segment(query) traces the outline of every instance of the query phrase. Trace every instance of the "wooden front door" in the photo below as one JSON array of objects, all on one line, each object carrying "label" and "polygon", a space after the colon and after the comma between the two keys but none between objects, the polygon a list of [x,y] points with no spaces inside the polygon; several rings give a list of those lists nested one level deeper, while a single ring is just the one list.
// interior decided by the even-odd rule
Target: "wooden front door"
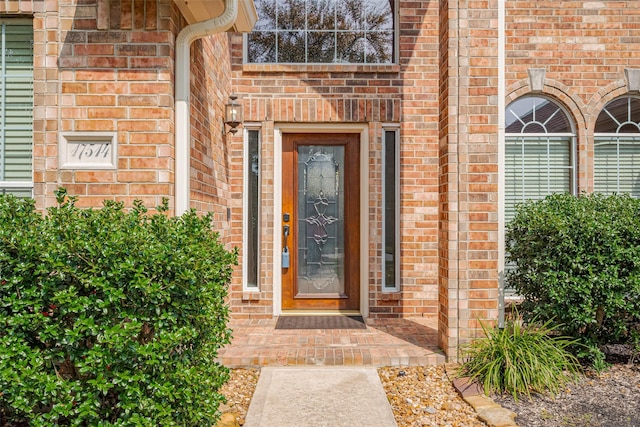
[{"label": "wooden front door", "polygon": [[283,238],[283,293],[283,309],[338,310],[358,310],[360,297],[360,158],[360,143],[359,134],[283,134],[283,205],[281,223]]}]

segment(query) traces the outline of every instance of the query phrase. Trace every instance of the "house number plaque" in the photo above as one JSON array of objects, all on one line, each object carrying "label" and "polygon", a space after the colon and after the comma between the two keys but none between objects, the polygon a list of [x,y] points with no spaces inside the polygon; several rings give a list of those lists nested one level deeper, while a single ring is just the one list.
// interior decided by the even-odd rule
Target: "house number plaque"
[{"label": "house number plaque", "polygon": [[79,143],[74,145],[71,155],[71,159],[81,162],[85,159],[85,160],[100,161],[103,159],[108,159],[109,152],[111,147],[111,143]]},{"label": "house number plaque", "polygon": [[63,134],[61,140],[60,152],[61,156],[61,167],[67,169],[114,169],[116,166],[116,143],[114,134]]}]

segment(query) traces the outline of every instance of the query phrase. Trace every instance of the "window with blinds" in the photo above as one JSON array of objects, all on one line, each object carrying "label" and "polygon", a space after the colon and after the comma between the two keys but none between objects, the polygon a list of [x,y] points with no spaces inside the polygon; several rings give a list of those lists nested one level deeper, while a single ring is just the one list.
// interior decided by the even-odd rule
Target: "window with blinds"
[{"label": "window with blinds", "polygon": [[573,156],[574,134],[568,117],[561,107],[547,98],[530,96],[516,100],[507,107],[506,116],[505,155],[505,222],[507,223],[513,218],[517,204],[530,200],[541,199],[552,193],[575,193],[574,184],[574,165]]},{"label": "window with blinds", "polygon": [[31,21],[0,21],[1,26],[0,41],[1,45],[0,60],[1,73],[0,90],[0,193],[12,193],[22,197],[31,197],[33,185],[32,170],[33,144],[32,140],[33,130],[33,27]]},{"label": "window with blinds", "polygon": [[539,200],[552,193],[564,193],[572,191],[572,182],[573,168],[571,158],[571,138],[564,136],[549,137],[539,136],[511,136],[505,138],[505,221],[509,221],[514,217],[516,205],[529,200]]},{"label": "window with blinds", "polygon": [[605,194],[620,193],[628,193],[634,197],[640,197],[640,168],[636,165],[640,165],[640,99],[631,97],[622,97],[608,103],[598,117],[595,128],[594,149],[594,191]]},{"label": "window with blinds", "polygon": [[[569,118],[561,107],[549,99],[535,96],[519,98],[506,108],[505,159],[504,221],[506,225],[514,218],[517,205],[530,200],[539,200],[553,193],[575,193],[574,151],[575,138]],[[505,288],[504,295],[510,297],[516,296],[515,289]],[[506,264],[505,270],[513,269],[514,265]]]}]

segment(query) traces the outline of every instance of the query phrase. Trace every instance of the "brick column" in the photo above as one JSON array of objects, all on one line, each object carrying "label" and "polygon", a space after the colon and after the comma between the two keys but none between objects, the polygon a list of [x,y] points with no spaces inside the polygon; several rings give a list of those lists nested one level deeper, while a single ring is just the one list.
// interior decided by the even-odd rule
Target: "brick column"
[{"label": "brick column", "polygon": [[480,334],[479,320],[498,319],[498,134],[497,87],[498,83],[497,36],[498,1],[475,2],[463,0],[441,1],[441,77],[440,184],[440,281],[439,291],[440,311],[439,325],[440,344],[450,358],[457,358],[458,345]]}]

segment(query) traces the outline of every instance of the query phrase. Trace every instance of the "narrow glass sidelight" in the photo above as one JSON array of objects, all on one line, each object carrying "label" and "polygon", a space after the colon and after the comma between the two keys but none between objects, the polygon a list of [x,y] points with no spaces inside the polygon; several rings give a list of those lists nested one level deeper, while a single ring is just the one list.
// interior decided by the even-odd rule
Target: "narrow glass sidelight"
[{"label": "narrow glass sidelight", "polygon": [[345,293],[344,240],[345,215],[344,204],[344,146],[300,146],[298,154],[298,171],[299,175],[298,202],[298,291],[302,294]]},{"label": "narrow glass sidelight", "polygon": [[245,213],[244,217],[245,243],[243,249],[243,259],[245,283],[245,289],[250,290],[257,290],[259,286],[259,246],[260,212],[259,206],[260,198],[259,194],[260,186],[260,147],[259,138],[260,134],[258,130],[249,129],[246,135],[247,139],[245,159]]},{"label": "narrow glass sidelight", "polygon": [[383,269],[383,279],[382,290],[388,292],[399,291],[399,206],[398,202],[399,192],[399,161],[398,130],[384,130],[383,153],[383,234],[384,247],[382,267]]}]

